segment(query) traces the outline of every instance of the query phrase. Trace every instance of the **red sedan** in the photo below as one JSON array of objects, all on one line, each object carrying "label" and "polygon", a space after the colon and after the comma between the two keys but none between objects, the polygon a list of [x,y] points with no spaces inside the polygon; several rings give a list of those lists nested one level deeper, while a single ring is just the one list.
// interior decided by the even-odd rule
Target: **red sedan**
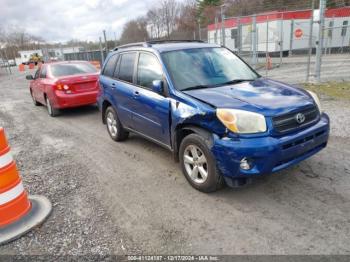
[{"label": "red sedan", "polygon": [[37,105],[41,104],[46,105],[50,116],[54,117],[59,113],[59,109],[77,107],[96,103],[97,95],[99,91],[99,87],[98,80],[99,72],[93,65],[88,62],[82,61],[66,61],[62,62],[59,62],[44,64],[36,71],[35,76],[29,75],[25,78],[32,81],[30,83],[30,91],[34,104]]}]

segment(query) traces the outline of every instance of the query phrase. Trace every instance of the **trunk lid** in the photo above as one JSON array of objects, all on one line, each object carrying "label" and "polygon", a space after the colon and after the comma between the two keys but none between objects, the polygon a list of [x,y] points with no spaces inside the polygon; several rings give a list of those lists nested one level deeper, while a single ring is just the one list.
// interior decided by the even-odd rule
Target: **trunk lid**
[{"label": "trunk lid", "polygon": [[96,90],[98,90],[99,87],[98,82],[98,78],[99,74],[97,73],[95,74],[86,74],[67,76],[57,78],[57,83],[68,86],[72,93],[79,93],[88,92]]}]

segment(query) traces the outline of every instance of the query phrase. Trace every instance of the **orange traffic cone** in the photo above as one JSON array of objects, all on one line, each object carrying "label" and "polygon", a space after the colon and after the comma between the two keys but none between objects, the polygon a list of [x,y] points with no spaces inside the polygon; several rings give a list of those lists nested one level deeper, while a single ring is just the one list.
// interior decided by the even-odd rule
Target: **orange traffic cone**
[{"label": "orange traffic cone", "polygon": [[18,68],[20,72],[21,72],[25,71],[25,67],[24,64],[20,64]]},{"label": "orange traffic cone", "polygon": [[10,149],[5,136],[4,129],[0,127],[0,245],[9,242],[18,238],[29,231],[36,226],[42,223],[48,216],[52,210],[52,206],[50,202],[46,197],[40,196],[30,196],[29,198],[24,188],[15,163],[11,154]]},{"label": "orange traffic cone", "polygon": [[272,60],[268,52],[267,56],[266,67],[269,71],[270,70],[272,69]]},{"label": "orange traffic cone", "polygon": [[90,63],[96,67],[96,68],[100,70],[101,69],[100,62],[98,61],[90,61]]}]

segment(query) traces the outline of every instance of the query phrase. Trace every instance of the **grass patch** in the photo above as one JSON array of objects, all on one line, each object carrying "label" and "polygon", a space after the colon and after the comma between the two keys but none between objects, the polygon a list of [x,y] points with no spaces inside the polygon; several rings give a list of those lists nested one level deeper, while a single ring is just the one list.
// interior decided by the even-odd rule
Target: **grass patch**
[{"label": "grass patch", "polygon": [[350,82],[328,82],[330,83],[318,84],[304,84],[303,86],[307,89],[312,91],[318,94],[319,95],[323,94],[328,96],[340,99],[345,99],[350,100]]}]

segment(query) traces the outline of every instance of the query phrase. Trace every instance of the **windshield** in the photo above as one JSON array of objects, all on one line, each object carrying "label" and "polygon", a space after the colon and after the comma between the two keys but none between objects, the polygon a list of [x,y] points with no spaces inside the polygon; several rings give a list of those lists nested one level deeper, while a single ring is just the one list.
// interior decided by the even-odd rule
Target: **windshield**
[{"label": "windshield", "polygon": [[66,64],[60,64],[52,65],[51,68],[51,72],[54,77],[58,77],[71,75],[82,74],[91,73],[95,73],[98,71],[97,70],[94,66],[89,63],[68,63]]},{"label": "windshield", "polygon": [[187,90],[196,88],[213,87],[245,80],[254,80],[259,76],[253,71],[242,61],[238,57],[225,48],[215,47],[213,48],[201,48],[181,50],[171,51],[163,53],[162,57],[174,84],[176,89],[181,90]]}]

